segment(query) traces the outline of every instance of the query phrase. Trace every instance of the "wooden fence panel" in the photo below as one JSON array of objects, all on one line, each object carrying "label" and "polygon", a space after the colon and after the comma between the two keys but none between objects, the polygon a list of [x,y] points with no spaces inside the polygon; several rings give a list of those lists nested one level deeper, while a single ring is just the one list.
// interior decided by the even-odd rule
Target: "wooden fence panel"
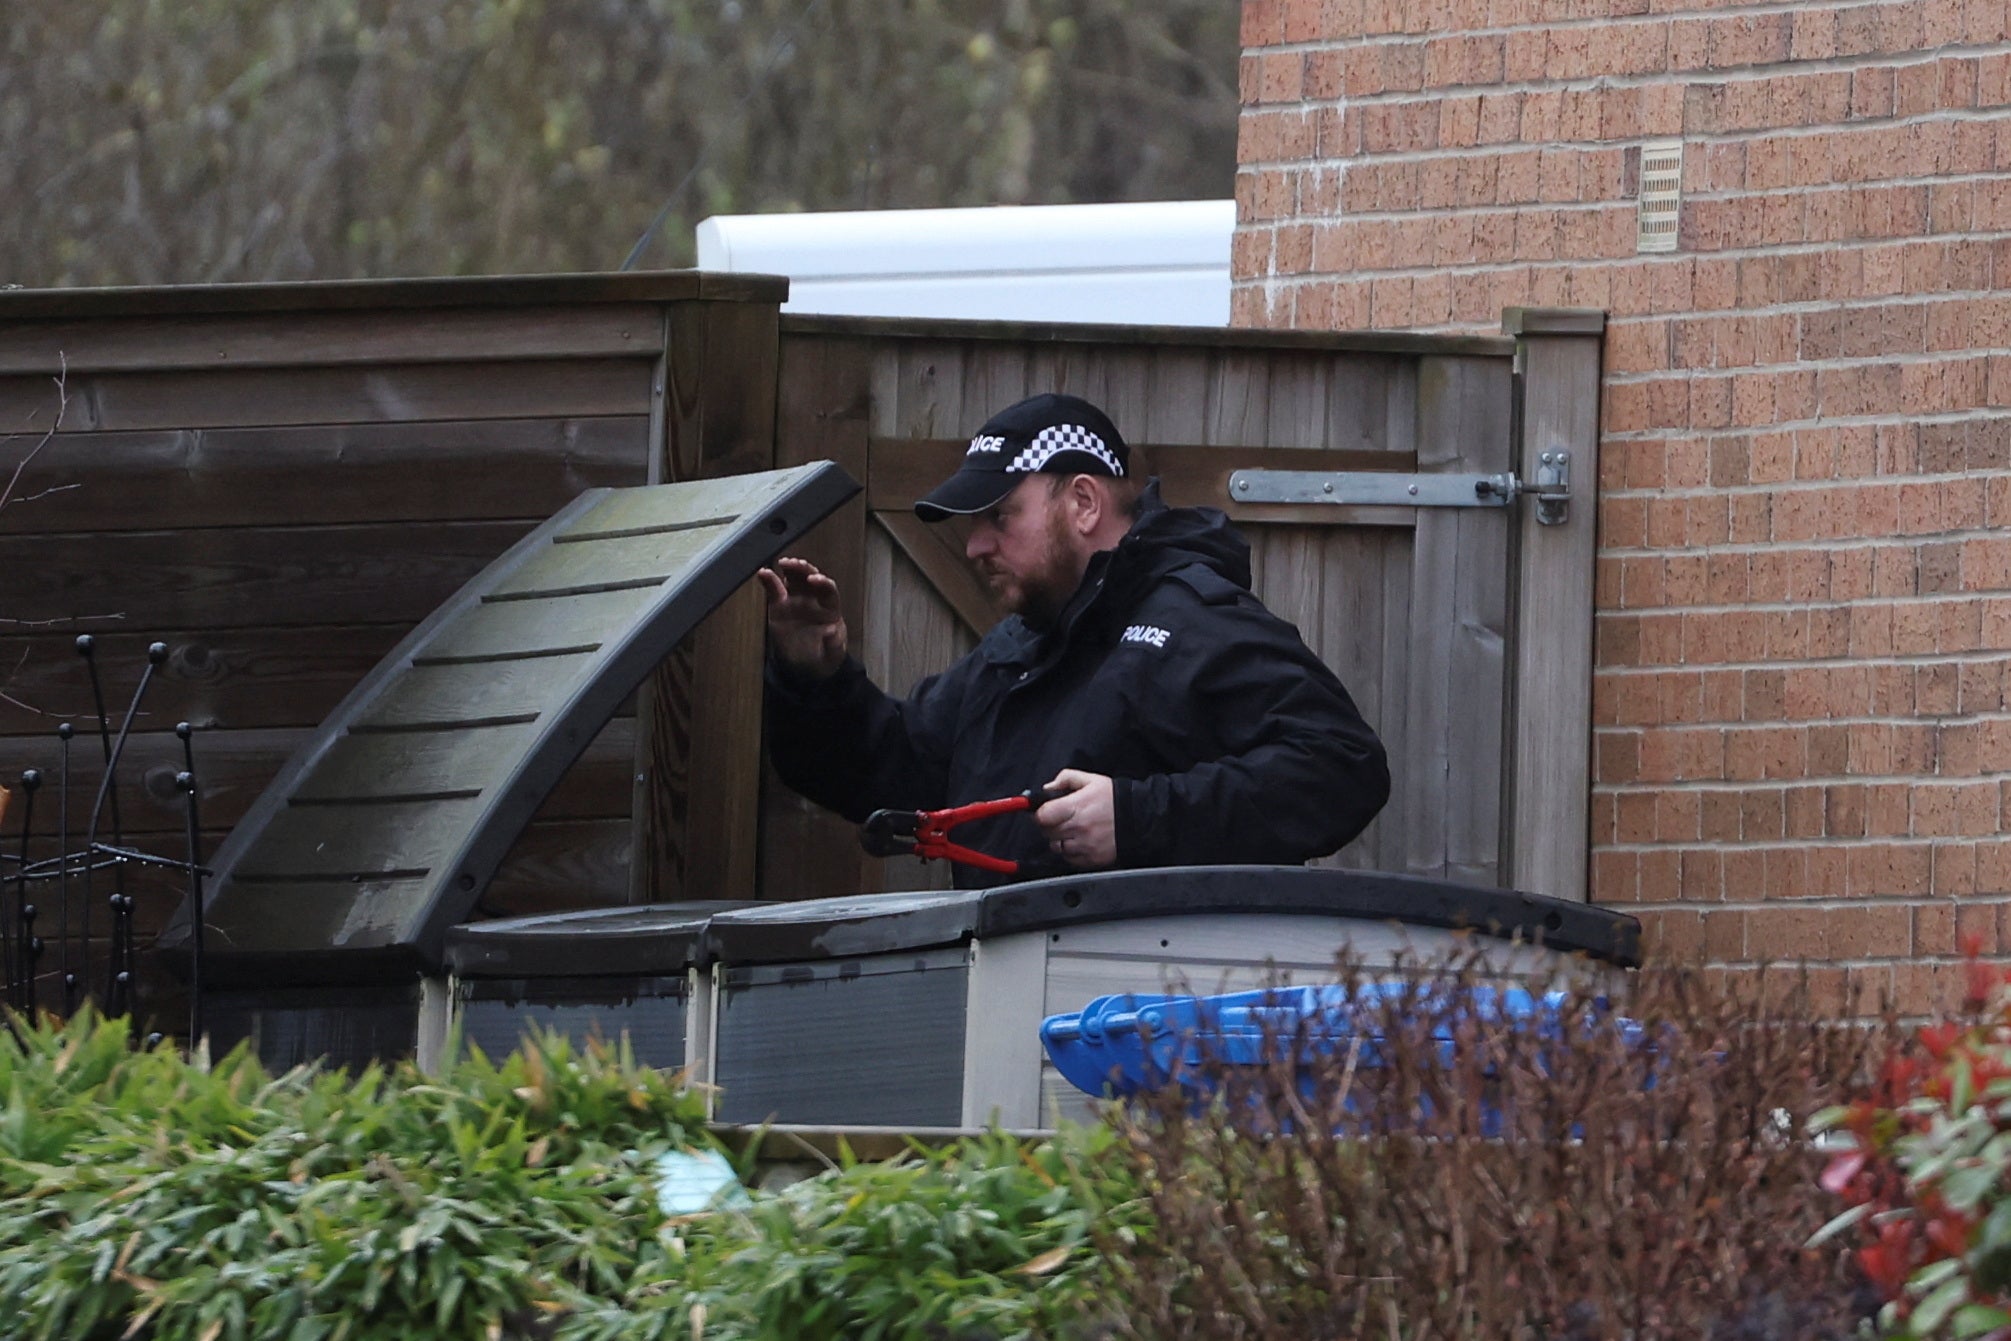
[{"label": "wooden fence panel", "polygon": [[[1474,559],[1495,513],[1428,520],[1414,509],[1260,508],[1227,497],[1233,468],[1421,469],[1466,461],[1507,426],[1510,340],[775,318],[779,285],[630,276],[64,296],[0,294],[0,483],[27,462],[0,517],[0,559],[10,577],[0,624],[0,777],[55,760],[54,722],[86,720],[90,692],[71,640],[93,632],[112,699],[123,697],[155,637],[172,646],[133,740],[130,831],[172,850],[181,830],[171,790],[175,720],[195,722],[211,778],[204,823],[220,836],[309,728],[417,621],[491,557],[582,489],[835,459],[869,487],[800,547],[840,581],[859,654],[897,692],[961,654],[997,611],[962,563],[956,528],[922,526],[909,510],[989,414],[1038,389],[1071,390],[1105,406],[1177,503],[1222,506],[1251,538],[1258,591],[1340,673],[1400,764],[1399,799],[1337,863],[1499,880],[1500,778],[1454,760],[1466,737],[1505,751],[1493,690],[1515,655],[1505,612],[1509,568]],[[638,719],[620,715],[528,831],[484,905],[492,913],[590,905],[678,892],[789,897],[928,885],[948,873],[864,857],[851,829],[729,760],[752,752],[760,622],[750,591],[668,669]],[[692,778],[732,774],[715,803],[692,809]],[[1428,635],[1413,615],[1436,593],[1447,613]],[[68,403],[49,441],[60,371]],[[1570,790],[1550,760],[1544,786]],[[1484,687],[1452,704],[1450,685]]]},{"label": "wooden fence panel", "polygon": [[[1441,874],[1492,884],[1503,879],[1502,730],[1509,558],[1505,515],[1491,511],[1241,504],[1229,496],[1229,475],[1239,469],[1443,470],[1496,472],[1509,468],[1511,388],[1510,342],[1381,337],[1291,340],[1239,332],[1163,334],[807,318],[784,321],[785,366],[811,366],[825,342],[872,350],[858,393],[868,401],[867,503],[875,521],[829,554],[863,580],[864,623],[853,638],[876,682],[898,694],[958,656],[999,613],[959,560],[956,523],[926,527],[911,516],[911,501],[954,468],[967,438],[994,412],[1020,397],[1050,388],[1084,396],[1107,409],[1172,503],[1222,507],[1251,540],[1254,591],[1339,673],[1389,748],[1399,784],[1386,813],[1331,864]],[[942,883],[948,873],[893,860],[864,885],[914,889]],[[794,855],[792,888],[765,887],[770,897],[847,891],[817,880],[818,863]],[[814,834],[798,818],[791,821],[796,839],[845,843],[850,827],[828,825]],[[822,868],[848,880],[858,864],[834,855]],[[788,802],[770,790],[771,812]]]},{"label": "wooden fence panel", "polygon": [[[0,484],[20,473],[0,520],[0,559],[11,579],[0,609],[0,780],[36,765],[54,777],[57,721],[90,722],[90,690],[73,638],[92,632],[114,712],[121,711],[151,640],[170,644],[129,746],[120,787],[128,837],[172,854],[183,846],[174,722],[194,723],[207,847],[214,847],[310,728],[417,622],[519,536],[586,488],[645,483],[666,439],[659,387],[672,308],[692,313],[715,367],[750,337],[773,354],[778,283],[754,280],[707,289],[696,277],[629,276],[145,291],[131,294],[0,294]],[[637,729],[627,710],[608,725],[533,823],[498,878],[493,910],[583,906],[628,898]],[[777,374],[753,361],[754,400],[728,408],[702,386],[680,387],[687,443],[706,454],[705,469],[743,469],[733,451],[773,439],[759,421]],[[147,876],[140,924],[157,928],[181,896],[179,881]],[[96,785],[98,744],[81,736],[72,746],[73,793]],[[730,307],[753,312],[708,323],[702,310]],[[48,791],[36,827],[56,823]]]}]

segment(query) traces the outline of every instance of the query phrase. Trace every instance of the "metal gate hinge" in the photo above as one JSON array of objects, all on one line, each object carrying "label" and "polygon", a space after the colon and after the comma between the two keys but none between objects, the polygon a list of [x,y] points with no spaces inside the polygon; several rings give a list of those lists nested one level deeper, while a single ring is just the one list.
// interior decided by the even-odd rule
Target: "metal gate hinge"
[{"label": "metal gate hinge", "polygon": [[1233,471],[1228,487],[1232,501],[1245,504],[1329,504],[1341,506],[1473,507],[1509,507],[1519,495],[1534,499],[1538,524],[1559,525],[1568,520],[1570,452],[1560,449],[1540,454],[1535,482],[1524,482],[1514,474],[1403,474],[1374,471],[1338,472],[1268,470]]}]

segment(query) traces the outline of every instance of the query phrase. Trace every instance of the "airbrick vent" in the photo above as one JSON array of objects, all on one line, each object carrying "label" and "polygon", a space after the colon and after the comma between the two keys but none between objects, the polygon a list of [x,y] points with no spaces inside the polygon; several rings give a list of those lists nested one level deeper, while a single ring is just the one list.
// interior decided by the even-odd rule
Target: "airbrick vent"
[{"label": "airbrick vent", "polygon": [[1673,139],[1646,142],[1641,148],[1637,253],[1673,252],[1677,250],[1683,154],[1683,141]]}]

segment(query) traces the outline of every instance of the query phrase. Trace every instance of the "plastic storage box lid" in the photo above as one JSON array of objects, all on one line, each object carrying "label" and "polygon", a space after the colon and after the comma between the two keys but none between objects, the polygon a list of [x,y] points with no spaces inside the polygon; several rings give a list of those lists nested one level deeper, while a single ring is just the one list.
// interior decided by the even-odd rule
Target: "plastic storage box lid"
[{"label": "plastic storage box lid", "polygon": [[704,932],[704,959],[735,964],[789,963],[919,950],[1021,933],[1153,917],[1216,915],[1308,915],[1463,930],[1626,966],[1638,963],[1639,924],[1631,917],[1600,908],[1525,893],[1405,875],[1287,866],[1241,865],[1162,868],[1088,873],[975,890],[852,896],[760,905],[714,917]]},{"label": "plastic storage box lid", "polygon": [[749,901],[693,901],[539,915],[466,924],[448,930],[443,957],[449,970],[462,977],[521,978],[675,974],[699,965],[703,931],[713,916],[753,906]]}]

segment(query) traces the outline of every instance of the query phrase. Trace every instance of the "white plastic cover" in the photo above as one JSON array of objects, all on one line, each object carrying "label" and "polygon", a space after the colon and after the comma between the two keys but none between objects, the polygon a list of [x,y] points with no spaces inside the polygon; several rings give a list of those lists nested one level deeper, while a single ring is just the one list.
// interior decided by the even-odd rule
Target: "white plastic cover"
[{"label": "white plastic cover", "polygon": [[696,228],[699,269],[786,275],[792,280],[787,313],[1211,326],[1229,323],[1230,243],[1236,221],[1233,200],[714,216]]}]

